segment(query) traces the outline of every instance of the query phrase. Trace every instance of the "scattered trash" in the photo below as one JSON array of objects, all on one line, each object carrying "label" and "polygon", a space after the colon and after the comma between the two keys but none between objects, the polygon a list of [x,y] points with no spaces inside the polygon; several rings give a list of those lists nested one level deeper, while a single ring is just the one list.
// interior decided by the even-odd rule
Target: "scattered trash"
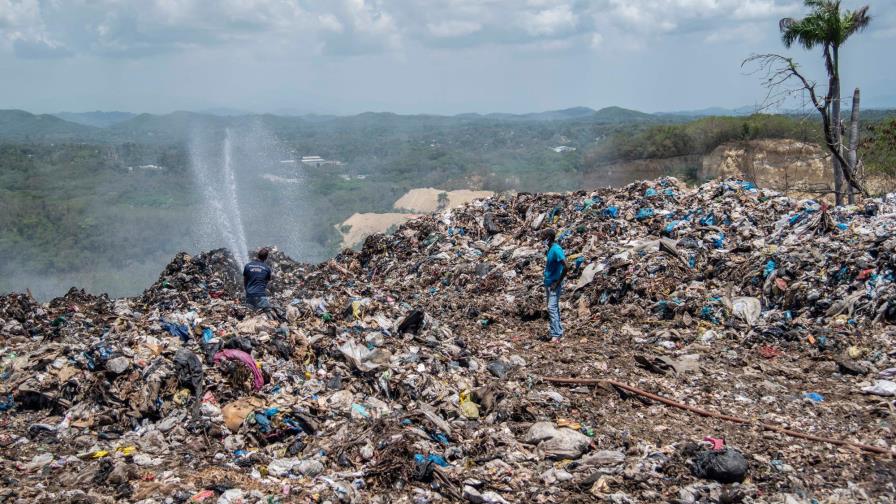
[{"label": "scattered trash", "polygon": [[[894,444],[889,417],[896,388],[896,329],[896,196],[861,201],[857,206],[826,209],[735,180],[711,182],[695,189],[669,178],[619,188],[563,194],[504,194],[409,221],[390,235],[371,235],[359,251],[347,250],[321,265],[300,264],[272,250],[271,312],[256,313],[244,308],[239,265],[226,250],[177,255],[142,296],[115,300],[77,290],[43,304],[24,294],[0,295],[0,441],[5,500],[27,502],[460,502],[756,502],[816,499],[841,502],[892,501],[896,495],[884,469]],[[547,328],[542,280],[543,248],[533,231],[549,225],[557,228],[571,261],[561,305],[568,334],[558,345],[538,341]],[[713,447],[685,454],[680,448],[712,428],[744,452],[725,447],[721,438],[708,438]],[[548,381],[548,376],[597,377],[602,387]],[[825,224],[823,214],[846,226]]]}]

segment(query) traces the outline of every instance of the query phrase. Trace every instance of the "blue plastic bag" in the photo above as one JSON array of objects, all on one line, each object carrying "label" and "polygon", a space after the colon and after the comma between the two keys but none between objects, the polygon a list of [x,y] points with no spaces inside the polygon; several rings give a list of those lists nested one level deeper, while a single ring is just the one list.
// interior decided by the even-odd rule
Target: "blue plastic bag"
[{"label": "blue plastic bag", "polygon": [[428,462],[431,462],[441,467],[448,467],[449,465],[446,460],[442,456],[435,454],[430,454],[427,456],[417,453],[414,457],[416,463],[420,464],[424,464]]},{"label": "blue plastic bag", "polygon": [[767,278],[770,275],[776,270],[776,263],[774,260],[770,259],[766,264],[766,265],[763,272],[763,276]]},{"label": "blue plastic bag", "polygon": [[189,342],[190,331],[188,325],[180,325],[167,322],[163,322],[162,325],[163,329],[169,332],[173,336],[178,337],[184,342]]},{"label": "blue plastic bag", "polygon": [[637,220],[644,220],[650,218],[654,216],[654,209],[650,207],[643,207],[638,210],[636,217]]},{"label": "blue plastic bag", "polygon": [[820,394],[816,392],[811,392],[813,393],[805,393],[804,392],[803,397],[809,399],[814,402],[822,402],[824,401],[824,397]]}]

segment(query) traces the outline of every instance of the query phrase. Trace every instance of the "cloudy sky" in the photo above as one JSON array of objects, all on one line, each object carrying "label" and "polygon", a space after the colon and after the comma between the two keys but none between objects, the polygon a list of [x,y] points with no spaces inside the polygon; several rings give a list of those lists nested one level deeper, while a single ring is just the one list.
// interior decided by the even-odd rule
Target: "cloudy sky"
[{"label": "cloudy sky", "polygon": [[[757,76],[746,76],[739,63],[750,54],[775,51],[796,56],[810,74],[822,77],[819,53],[782,47],[777,30],[778,18],[803,15],[802,0],[0,0],[0,108],[20,108],[36,112],[114,110],[161,112],[223,108],[260,112],[356,113],[369,110],[408,113],[529,112],[583,105],[595,108],[617,105],[651,112],[752,105],[764,98]],[[861,85],[865,104],[896,107],[896,0],[843,1],[847,8],[869,3],[874,20],[869,30],[849,41],[843,52],[844,89]]]}]

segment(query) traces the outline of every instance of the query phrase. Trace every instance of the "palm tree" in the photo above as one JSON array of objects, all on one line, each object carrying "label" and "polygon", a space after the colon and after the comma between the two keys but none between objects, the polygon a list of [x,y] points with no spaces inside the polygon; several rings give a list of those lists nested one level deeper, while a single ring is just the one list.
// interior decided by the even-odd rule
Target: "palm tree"
[{"label": "palm tree", "polygon": [[[867,27],[872,18],[868,15],[869,6],[865,6],[853,11],[847,10],[841,11],[841,0],[804,0],[805,6],[813,9],[804,19],[783,18],[779,24],[784,45],[789,49],[795,42],[809,50],[821,45],[829,81],[828,93],[831,98],[829,113],[831,120],[832,136],[837,150],[842,155],[842,133],[840,107],[839,49],[849,37]],[[834,174],[836,204],[842,204],[843,193],[842,189],[844,169],[854,169],[854,167],[842,166],[837,156],[833,156],[832,163]]]}]

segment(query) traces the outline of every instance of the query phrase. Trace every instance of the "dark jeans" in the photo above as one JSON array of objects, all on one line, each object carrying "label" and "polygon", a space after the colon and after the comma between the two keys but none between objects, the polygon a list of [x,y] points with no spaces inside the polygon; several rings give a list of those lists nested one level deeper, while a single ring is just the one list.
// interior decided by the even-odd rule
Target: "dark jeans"
[{"label": "dark jeans", "polygon": [[271,305],[268,296],[246,296],[246,304],[252,308],[257,310],[260,309],[270,309]]}]

